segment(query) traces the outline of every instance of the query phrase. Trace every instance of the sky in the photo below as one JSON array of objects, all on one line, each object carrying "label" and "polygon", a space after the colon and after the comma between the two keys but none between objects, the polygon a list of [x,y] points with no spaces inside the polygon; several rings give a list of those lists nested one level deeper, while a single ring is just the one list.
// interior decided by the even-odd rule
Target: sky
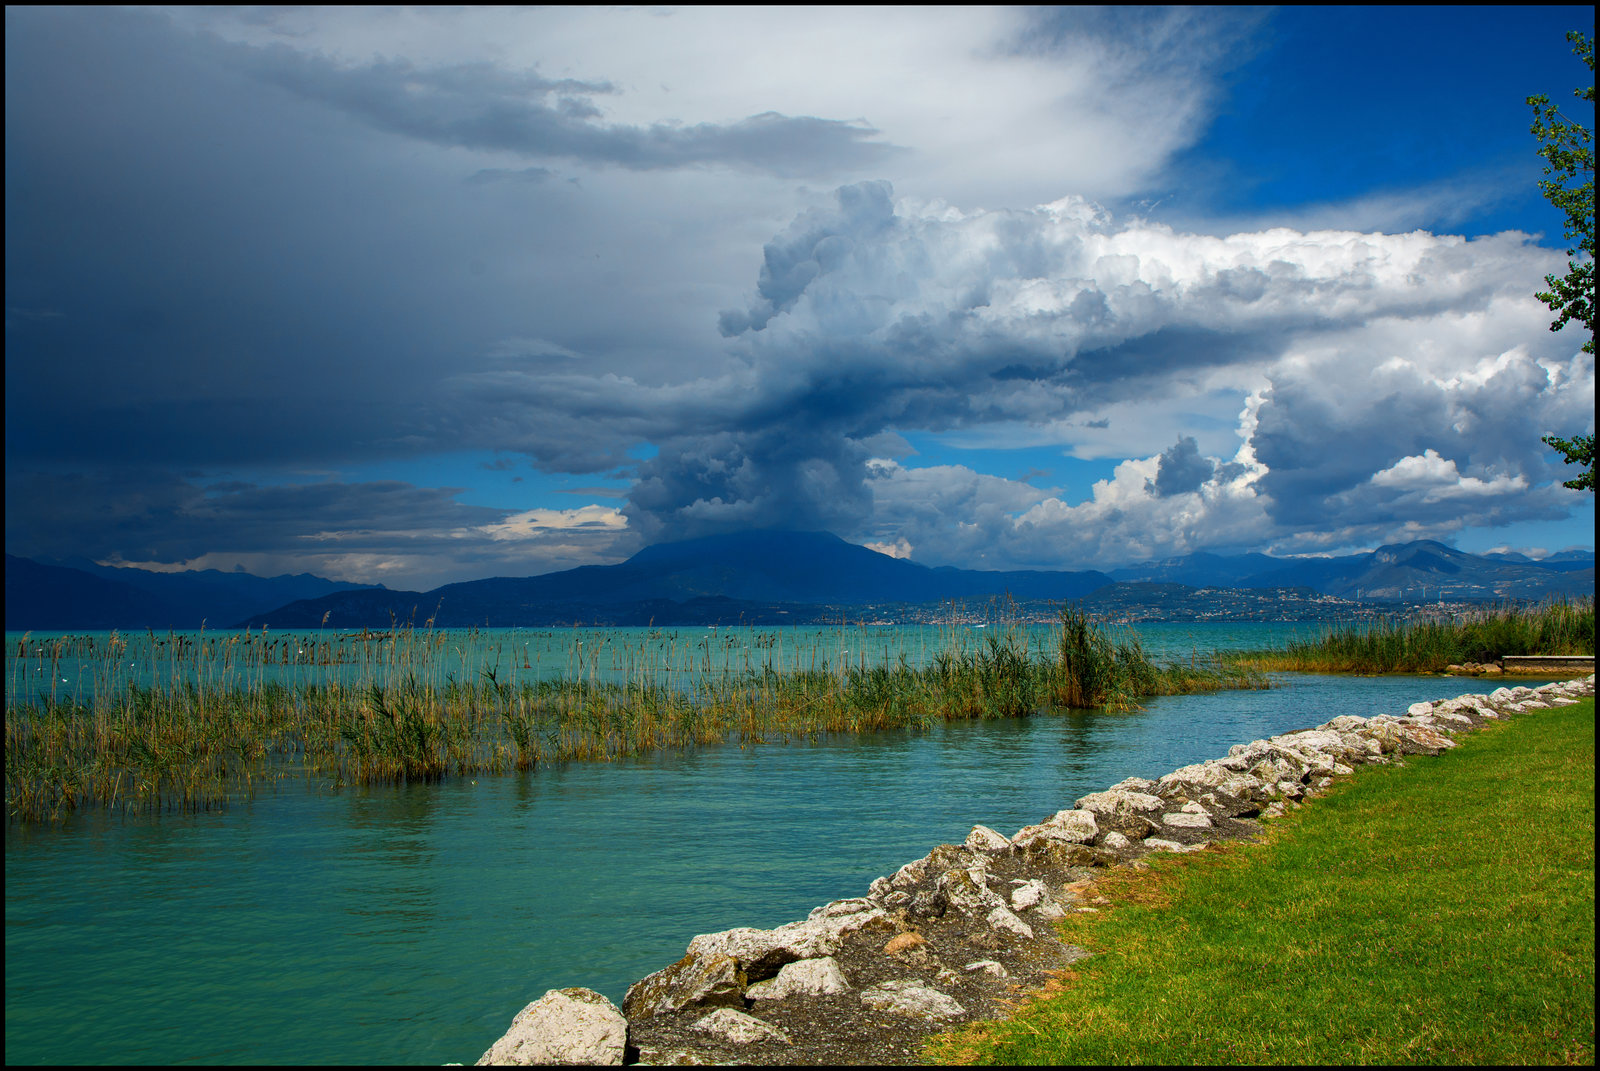
[{"label": "sky", "polygon": [[757,527],[819,530],[930,566],[1097,569],[1193,553],[1337,554],[1427,537],[1472,551],[1593,548],[1594,495],[1561,487],[1574,473],[1539,438],[1594,432],[1594,364],[1580,326],[1554,332],[1537,292],[1568,264],[1562,216],[1543,200],[1527,95],[1544,92],[1592,130],[1572,91],[1591,78],[1564,33],[1593,30],[1593,8],[106,9],[6,8],[6,551],[20,556],[180,569],[302,572],[405,589],[617,562],[652,543]]}]

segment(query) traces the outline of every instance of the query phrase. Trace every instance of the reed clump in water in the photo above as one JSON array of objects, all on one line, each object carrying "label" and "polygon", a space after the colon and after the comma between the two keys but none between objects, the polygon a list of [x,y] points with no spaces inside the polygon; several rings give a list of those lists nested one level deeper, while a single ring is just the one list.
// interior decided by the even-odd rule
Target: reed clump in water
[{"label": "reed clump in water", "polygon": [[1052,704],[1069,708],[1101,708],[1122,711],[1138,708],[1138,699],[1145,697],[1268,687],[1268,681],[1255,667],[1219,663],[1211,659],[1205,664],[1157,666],[1149,660],[1136,633],[1118,643],[1080,611],[1070,607],[1062,610],[1058,658],[1044,666]]},{"label": "reed clump in water", "polygon": [[1559,601],[1536,606],[1502,605],[1453,617],[1332,625],[1317,639],[1291,642],[1282,649],[1226,652],[1220,656],[1224,664],[1267,671],[1375,674],[1440,672],[1452,664],[1492,662],[1507,655],[1594,655],[1594,598],[1571,601]]},{"label": "reed clump in water", "polygon": [[[766,656],[714,659],[713,640],[660,655],[624,659],[617,679],[602,679],[605,641],[576,644],[560,679],[504,680],[501,665],[472,666],[467,652],[474,637],[404,626],[383,633],[322,637],[269,637],[266,631],[229,636],[67,637],[18,643],[5,709],[7,815],[26,821],[53,819],[87,807],[190,811],[217,807],[263,783],[296,773],[337,785],[409,782],[528,769],[558,761],[595,761],[737,740],[742,743],[775,742],[827,733],[926,728],[942,721],[1027,716],[1049,706],[1130,710],[1141,696],[1267,685],[1264,676],[1246,668],[1153,666],[1134,637],[1116,643],[1077,610],[1065,610],[1058,638],[1032,650],[1023,631],[1004,627],[972,643],[972,633],[952,630],[931,657],[851,661],[844,652],[795,652],[787,666],[759,636],[754,646]],[[63,675],[70,659],[93,678],[74,686]],[[268,675],[286,664],[302,675],[289,685]]]}]

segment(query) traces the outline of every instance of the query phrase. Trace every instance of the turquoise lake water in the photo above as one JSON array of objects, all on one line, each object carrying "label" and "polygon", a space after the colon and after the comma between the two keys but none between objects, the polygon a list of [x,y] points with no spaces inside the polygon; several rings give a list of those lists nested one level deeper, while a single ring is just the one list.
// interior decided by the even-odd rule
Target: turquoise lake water
[{"label": "turquoise lake water", "polygon": [[[1230,745],[1319,723],[1338,714],[1401,713],[1410,702],[1493,688],[1492,684],[1442,678],[1283,677],[1280,689],[1149,700],[1143,712],[1122,716],[1078,712],[742,749],[736,746],[399,788],[332,791],[292,780],[223,812],[133,818],[89,816],[58,826],[8,827],[6,842],[6,1056],[8,1063],[472,1063],[525,1005],[551,987],[590,986],[619,1002],[629,983],[678,959],[694,934],[743,925],[767,927],[802,917],[816,904],[863,893],[871,880],[984,823],[1008,834],[1126,776],[1156,777],[1178,766],[1224,754]],[[1141,626],[1147,648],[1164,657],[1255,643],[1311,626]]]}]

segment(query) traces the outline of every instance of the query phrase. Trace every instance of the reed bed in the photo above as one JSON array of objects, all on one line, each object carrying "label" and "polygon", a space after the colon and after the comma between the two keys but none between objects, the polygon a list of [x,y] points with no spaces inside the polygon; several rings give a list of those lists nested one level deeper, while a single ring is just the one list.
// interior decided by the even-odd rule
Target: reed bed
[{"label": "reed bed", "polygon": [[1591,598],[1532,606],[1502,605],[1457,616],[1331,625],[1316,639],[1292,642],[1281,649],[1225,652],[1218,656],[1225,665],[1268,672],[1278,671],[1369,674],[1438,672],[1453,664],[1488,663],[1507,655],[1594,655],[1595,600]]},{"label": "reed bed", "polygon": [[[269,637],[265,631],[233,635],[23,638],[14,654],[5,725],[7,812],[11,820],[50,821],[83,809],[208,810],[286,776],[305,776],[337,786],[424,781],[734,742],[765,743],[843,732],[928,728],[943,721],[1024,716],[1049,708],[1136,709],[1139,697],[1268,685],[1264,675],[1247,667],[1221,665],[1155,666],[1134,636],[1117,641],[1070,607],[1050,639],[1031,649],[1023,630],[1003,627],[982,636],[951,628],[936,651],[871,660],[816,649],[784,651],[776,635],[760,636],[737,652],[708,636],[691,645],[619,652],[604,641],[572,644],[556,679],[521,679],[528,658],[474,663],[474,635],[413,628],[329,637]],[[287,684],[272,674],[284,664],[310,668]]]}]

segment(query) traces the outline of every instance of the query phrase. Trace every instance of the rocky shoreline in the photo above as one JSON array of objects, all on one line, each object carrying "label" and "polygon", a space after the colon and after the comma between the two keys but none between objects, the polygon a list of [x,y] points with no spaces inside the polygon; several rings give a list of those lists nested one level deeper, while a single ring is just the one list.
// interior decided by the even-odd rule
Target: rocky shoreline
[{"label": "rocky shoreline", "polygon": [[1140,857],[1156,851],[1191,852],[1223,840],[1251,839],[1269,821],[1367,763],[1391,763],[1410,755],[1435,755],[1456,745],[1452,736],[1511,714],[1572,703],[1594,693],[1594,674],[1584,679],[1413,704],[1403,716],[1340,716],[1312,729],[1234,746],[1226,757],[1180,768],[1156,781],[1131,777],[1009,837],[977,825],[962,845],[944,845],[872,883],[866,895],[819,906],[804,920],[766,930],[739,928],[693,938],[683,959],[631,985],[620,1010],[600,994],[581,988],[552,990],[523,1009],[478,1064],[912,1064],[925,1037],[974,1020],[1000,1017],[1086,951],[1060,942],[1051,923],[1069,912],[1096,911],[1095,876],[1116,865],[1145,866]]}]

